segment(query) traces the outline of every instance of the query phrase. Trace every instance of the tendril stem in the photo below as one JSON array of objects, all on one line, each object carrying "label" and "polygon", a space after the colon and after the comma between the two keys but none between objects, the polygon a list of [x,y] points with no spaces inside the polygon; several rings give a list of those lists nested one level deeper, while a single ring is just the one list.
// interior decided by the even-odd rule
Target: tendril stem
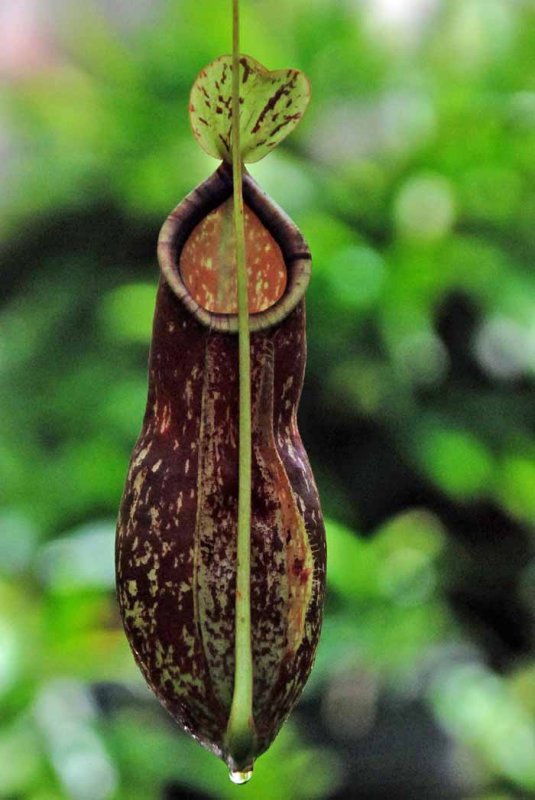
[{"label": "tendril stem", "polygon": [[251,460],[252,456],[251,413],[250,341],[243,194],[242,190],[243,170],[240,143],[240,56],[239,33],[239,0],[232,0],[233,25],[232,72],[232,157],[235,243],[237,276],[239,361],[239,478],[236,587],[235,614],[235,669],[232,701],[226,736],[228,755],[234,768],[243,769],[249,767],[254,749],[255,736],[252,705],[253,701],[253,672],[251,638],[250,582],[251,562]]}]

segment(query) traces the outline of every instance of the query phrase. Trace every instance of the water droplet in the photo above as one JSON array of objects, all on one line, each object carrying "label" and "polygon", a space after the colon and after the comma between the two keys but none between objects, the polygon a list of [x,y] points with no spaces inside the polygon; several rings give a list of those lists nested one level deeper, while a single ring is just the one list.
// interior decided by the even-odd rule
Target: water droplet
[{"label": "water droplet", "polygon": [[244,771],[233,770],[231,769],[229,773],[230,780],[235,784],[243,784],[247,782],[251,779],[253,773],[252,769]]}]

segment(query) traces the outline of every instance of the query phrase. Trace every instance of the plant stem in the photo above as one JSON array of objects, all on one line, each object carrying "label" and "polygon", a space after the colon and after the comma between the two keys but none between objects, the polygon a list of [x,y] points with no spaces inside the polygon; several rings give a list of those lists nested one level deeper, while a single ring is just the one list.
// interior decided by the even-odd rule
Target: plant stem
[{"label": "plant stem", "polygon": [[251,417],[250,343],[247,277],[242,182],[243,174],[240,145],[240,114],[239,91],[240,86],[239,41],[239,0],[232,0],[233,18],[232,79],[232,151],[234,218],[238,306],[239,369],[239,480],[235,617],[235,668],[233,694],[227,732],[227,744],[231,758],[237,768],[246,768],[254,747],[254,727],[252,707],[253,673],[251,638],[250,584],[251,540],[251,454],[252,450]]}]

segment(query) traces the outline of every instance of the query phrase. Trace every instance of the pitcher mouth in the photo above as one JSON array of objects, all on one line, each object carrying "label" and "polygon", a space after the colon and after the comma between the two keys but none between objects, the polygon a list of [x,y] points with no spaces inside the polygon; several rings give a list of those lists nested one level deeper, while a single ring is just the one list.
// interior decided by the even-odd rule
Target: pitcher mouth
[{"label": "pitcher mouth", "polygon": [[[231,197],[233,193],[232,168],[224,162],[212,175],[189,194],[170,214],[162,227],[158,241],[158,258],[162,275],[174,293],[199,322],[210,329],[222,332],[236,333],[238,329],[238,317],[236,313],[218,313],[203,307],[192,295],[180,270],[181,253],[194,228],[209,214]],[[249,326],[251,333],[269,328],[288,316],[302,299],[309,283],[311,271],[311,257],[309,249],[300,231],[282,209],[263,192],[249,174],[245,170],[243,178],[243,194],[244,202],[258,218],[280,248],[287,273],[286,286],[281,296],[266,309],[249,315]]]}]

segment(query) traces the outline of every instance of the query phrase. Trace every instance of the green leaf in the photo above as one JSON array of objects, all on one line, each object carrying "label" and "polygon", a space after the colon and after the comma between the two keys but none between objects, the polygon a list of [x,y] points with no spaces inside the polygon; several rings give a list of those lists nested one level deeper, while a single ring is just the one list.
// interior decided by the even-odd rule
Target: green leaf
[{"label": "green leaf", "polygon": [[[249,56],[241,55],[240,60],[240,147],[242,160],[249,163],[260,160],[287,136],[297,125],[307,107],[310,97],[310,85],[307,77],[298,70],[290,69],[270,71]],[[211,156],[231,162],[232,92],[232,56],[221,56],[199,72],[191,90],[189,110],[191,123],[194,135],[201,147]]]}]

